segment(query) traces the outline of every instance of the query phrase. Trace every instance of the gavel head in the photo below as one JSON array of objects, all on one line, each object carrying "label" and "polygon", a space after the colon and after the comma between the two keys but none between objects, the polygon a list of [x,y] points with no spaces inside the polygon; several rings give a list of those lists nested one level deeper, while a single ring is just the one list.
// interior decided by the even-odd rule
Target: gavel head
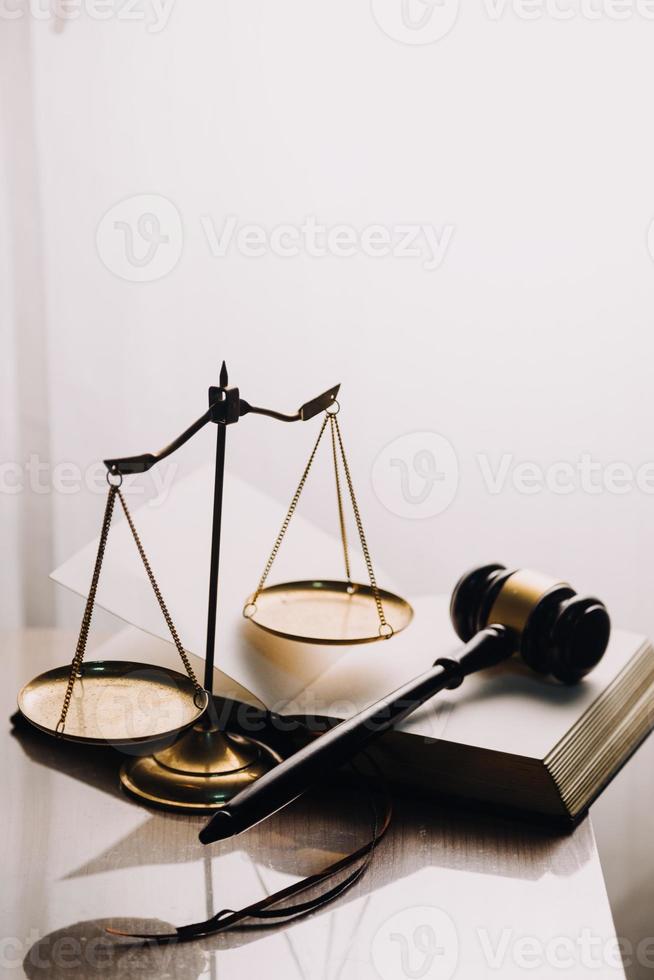
[{"label": "gavel head", "polygon": [[551,674],[564,683],[575,683],[595,667],[605,653],[610,634],[610,621],[606,608],[599,599],[578,596],[568,584],[534,571],[524,570],[508,570],[504,565],[492,564],[473,569],[461,578],[453,591],[450,608],[451,619],[458,635],[465,643],[480,630],[492,625],[502,625],[510,629],[515,636],[516,652],[533,669],[544,674]]}]

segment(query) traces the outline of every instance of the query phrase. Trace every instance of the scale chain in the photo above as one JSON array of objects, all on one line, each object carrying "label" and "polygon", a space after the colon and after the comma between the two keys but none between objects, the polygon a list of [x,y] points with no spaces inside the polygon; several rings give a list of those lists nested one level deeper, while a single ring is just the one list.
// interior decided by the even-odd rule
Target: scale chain
[{"label": "scale chain", "polygon": [[118,488],[117,494],[150,582],[178,653],[183,663],[187,673],[195,688],[195,698],[202,696],[203,689],[196,677],[182,644],[148,560],[144,549],[123,496]]},{"label": "scale chain", "polygon": [[101,531],[91,585],[85,608],[75,653],[72,663],[60,717],[55,730],[58,735],[62,736],[75,682],[78,676],[85,653],[99,579],[115,502],[115,498],[118,488],[114,485],[110,485]]},{"label": "scale chain", "polygon": [[340,455],[370,584],[379,620],[379,635],[383,638],[390,638],[394,632],[393,627],[386,620],[380,591],[378,587],[348,464],[336,412],[326,411],[319,433],[292,500],[255,592],[243,609],[243,615],[247,618],[252,618],[256,612],[256,602],[264,588],[268,577],[298,503],[328,422],[330,426],[340,528],[348,586],[352,586],[347,536],[339,473],[338,456]]},{"label": "scale chain", "polygon": [[336,415],[332,413],[333,424],[335,428],[344,470],[363,554],[367,569],[371,588],[377,609],[380,625],[380,635],[389,638],[393,635],[393,628],[386,620],[380,593],[377,583],[356,497],[344,447],[339,424]]},{"label": "scale chain", "polygon": [[243,612],[248,619],[248,610],[254,610],[257,600],[265,585],[267,578],[283,540],[296,508],[321,441],[329,418],[326,412],[317,438],[294,495],[283,523],[268,559],[256,590],[250,601],[246,605]]},{"label": "scale chain", "polygon": [[80,676],[80,668],[84,658],[96,596],[98,584],[114,509],[116,495],[118,497],[150,582],[178,653],[195,690],[194,700],[198,707],[204,690],[196,677],[182,644],[154,575],[124,498],[119,488],[119,484],[110,483],[91,585],[85,608],[75,653],[72,663],[60,717],[55,730],[58,736],[63,735],[66,720],[76,679]]},{"label": "scale chain", "polygon": [[345,569],[348,585],[348,589],[352,589],[352,584],[347,535],[344,513],[341,489],[336,441],[335,428],[336,417],[334,413],[329,413],[330,429],[335,480],[340,528],[343,550]]}]

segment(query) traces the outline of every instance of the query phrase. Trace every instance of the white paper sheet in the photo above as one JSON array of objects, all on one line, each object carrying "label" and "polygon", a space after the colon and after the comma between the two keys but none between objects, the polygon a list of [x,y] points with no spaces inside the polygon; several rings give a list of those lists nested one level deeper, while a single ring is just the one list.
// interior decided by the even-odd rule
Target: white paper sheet
[{"label": "white paper sheet", "polygon": [[[285,514],[286,505],[228,473],[224,494],[215,665],[270,706],[293,697],[346,653],[348,648],[286,643],[281,653],[263,652],[252,640],[257,631],[242,618],[244,600],[254,591]],[[127,500],[145,550],[185,649],[203,658],[205,653],[213,487],[213,468],[204,467],[173,485],[165,502],[156,507],[146,504],[137,509]],[[170,636],[127,525],[117,501],[97,596],[97,604],[130,624],[170,642]],[[296,579],[343,578],[343,561],[340,537],[325,532],[302,516],[300,503],[270,576],[269,583]],[[97,547],[97,538],[52,572],[52,579],[85,597],[88,593]],[[356,548],[351,549],[353,577],[366,583],[366,568]],[[393,588],[371,543],[379,584]]]}]

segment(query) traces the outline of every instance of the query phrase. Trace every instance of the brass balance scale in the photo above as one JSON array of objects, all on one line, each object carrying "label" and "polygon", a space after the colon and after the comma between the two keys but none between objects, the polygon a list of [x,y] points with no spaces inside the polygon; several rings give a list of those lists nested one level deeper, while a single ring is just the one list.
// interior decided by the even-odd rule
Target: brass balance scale
[{"label": "brass balance scale", "polygon": [[[388,640],[410,623],[414,611],[406,600],[378,586],[361,519],[338,420],[338,385],[308,402],[292,415],[250,405],[228,381],[227,369],[223,361],[219,386],[209,388],[209,409],[166,448],[157,453],[105,460],[109,488],[93,575],[72,664],[42,673],[23,687],[18,698],[19,711],[36,728],[59,739],[95,745],[109,744],[130,751],[130,759],[121,767],[120,780],[125,792],[143,804],[177,812],[210,814],[230,801],[240,790],[281,761],[279,753],[263,741],[221,728],[213,704],[214,662],[226,433],[226,427],[253,413],[286,422],[307,421],[323,414],[320,430],[258,584],[244,605],[243,615],[258,628],[288,640],[316,644],[356,644]],[[125,475],[143,473],[181,447],[209,422],[217,427],[204,686],[199,683],[169,613],[120,488]],[[128,661],[84,661],[95,600],[116,499],[121,506],[149,580],[186,673]],[[329,429],[346,578],[342,581],[310,580],[267,585],[267,580],[327,429]],[[352,581],[343,501],[341,469],[348,492],[369,580],[366,585]],[[157,711],[125,711],[126,695],[129,703],[155,704]]]}]

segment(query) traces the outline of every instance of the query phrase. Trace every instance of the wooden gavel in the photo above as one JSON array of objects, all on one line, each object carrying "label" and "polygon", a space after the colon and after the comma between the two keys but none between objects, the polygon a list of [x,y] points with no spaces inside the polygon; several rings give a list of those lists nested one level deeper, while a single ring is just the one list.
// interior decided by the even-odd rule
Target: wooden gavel
[{"label": "wooden gavel", "polygon": [[538,673],[550,674],[565,684],[576,683],[599,663],[607,647],[610,634],[610,620],[605,606],[596,598],[580,596],[565,582],[528,570],[507,570],[505,566],[494,564],[477,568],[463,576],[454,588],[449,612],[457,634],[466,644],[457,658],[439,658],[431,669],[330,730],[275,767],[238,794],[230,804],[217,812],[198,836],[206,844],[242,832],[297,798],[327,771],[343,765],[372,740],[408,716],[438,692],[458,687],[466,676],[498,664],[516,655]]}]

